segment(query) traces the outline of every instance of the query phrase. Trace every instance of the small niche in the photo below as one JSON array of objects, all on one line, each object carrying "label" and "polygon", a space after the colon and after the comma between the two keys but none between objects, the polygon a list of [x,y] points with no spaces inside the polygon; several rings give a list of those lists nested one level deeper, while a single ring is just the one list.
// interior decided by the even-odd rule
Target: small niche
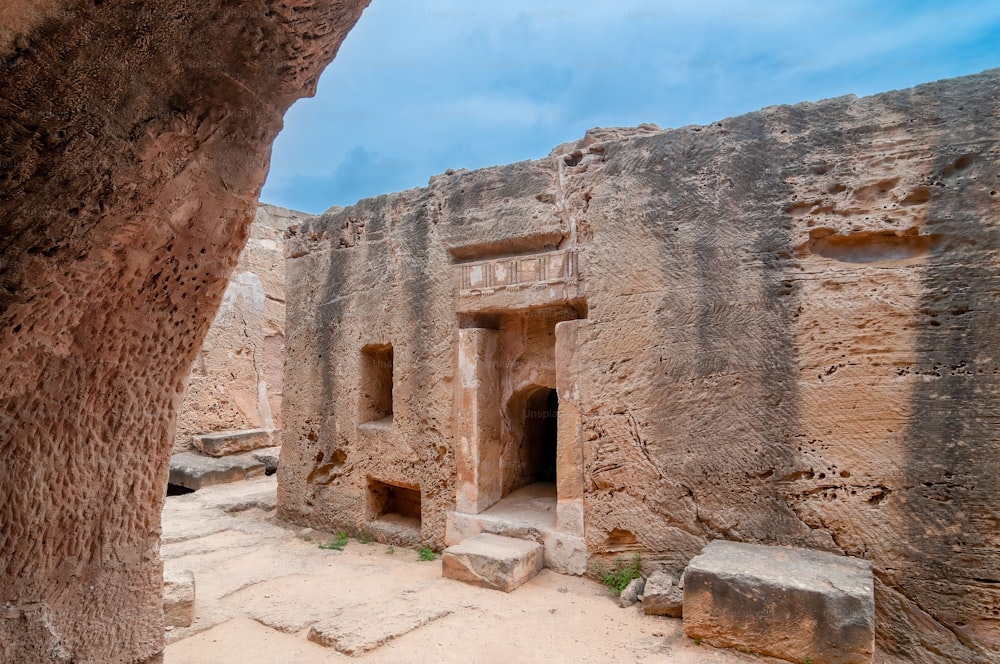
[{"label": "small niche", "polygon": [[393,418],[393,347],[389,344],[373,344],[362,347],[359,424],[372,423],[378,425],[390,426]]},{"label": "small niche", "polygon": [[373,478],[369,478],[369,488],[372,510],[377,520],[392,522],[402,526],[419,530],[421,526],[421,495],[419,485],[406,485],[381,481]]}]

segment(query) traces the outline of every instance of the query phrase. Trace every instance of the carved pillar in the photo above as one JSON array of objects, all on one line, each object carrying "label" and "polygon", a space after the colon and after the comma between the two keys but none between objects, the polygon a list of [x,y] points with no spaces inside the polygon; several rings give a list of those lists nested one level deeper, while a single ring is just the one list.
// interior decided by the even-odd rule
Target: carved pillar
[{"label": "carved pillar", "polygon": [[478,514],[499,500],[501,496],[499,372],[497,356],[499,332],[489,329],[468,328],[459,330],[458,355],[458,373],[455,390],[455,422],[457,446],[457,488],[456,511],[469,514]]},{"label": "carved pillar", "polygon": [[555,327],[555,343],[556,385],[559,402],[557,461],[557,530],[582,537],[584,531],[583,506],[583,463],[581,438],[582,420],[580,406],[580,393],[578,379],[580,372],[579,343],[578,339],[581,328],[586,324],[586,320],[572,320],[557,323]]}]

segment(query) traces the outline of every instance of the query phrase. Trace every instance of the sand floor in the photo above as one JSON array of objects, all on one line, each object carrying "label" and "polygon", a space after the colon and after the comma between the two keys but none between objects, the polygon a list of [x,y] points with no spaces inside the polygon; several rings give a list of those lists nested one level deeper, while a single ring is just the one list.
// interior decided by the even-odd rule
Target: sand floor
[{"label": "sand floor", "polygon": [[[274,515],[276,478],[266,478],[207,488],[192,494],[169,497],[163,514],[163,556],[166,569],[192,570],[196,581],[196,618],[192,627],[167,630],[166,664],[308,664],[334,661],[367,663],[404,662],[508,663],[523,662],[638,662],[717,663],[774,662],[778,660],[713,649],[684,637],[680,620],[644,615],[638,607],[620,608],[601,585],[589,579],[560,575],[546,570],[510,594],[489,590],[442,578],[440,560],[420,562],[416,550],[351,540],[343,551],[320,549],[332,535],[278,522]],[[307,638],[313,626],[331,645],[323,646]]]}]

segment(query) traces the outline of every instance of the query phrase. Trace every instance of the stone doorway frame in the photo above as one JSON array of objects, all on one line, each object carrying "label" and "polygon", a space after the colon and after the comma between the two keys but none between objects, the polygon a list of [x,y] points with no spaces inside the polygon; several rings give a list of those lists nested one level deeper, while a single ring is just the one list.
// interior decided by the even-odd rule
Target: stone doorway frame
[{"label": "stone doorway frame", "polygon": [[[501,411],[504,406],[500,401],[501,369],[499,359],[499,330],[472,327],[458,329],[458,353],[454,416],[457,470],[456,513],[476,516],[502,499],[501,442]],[[556,459],[557,499],[556,531],[582,538],[584,531],[583,488],[583,457],[582,453],[579,375],[579,334],[587,319],[559,321],[555,326],[555,355],[556,389],[559,401],[559,410]]]}]

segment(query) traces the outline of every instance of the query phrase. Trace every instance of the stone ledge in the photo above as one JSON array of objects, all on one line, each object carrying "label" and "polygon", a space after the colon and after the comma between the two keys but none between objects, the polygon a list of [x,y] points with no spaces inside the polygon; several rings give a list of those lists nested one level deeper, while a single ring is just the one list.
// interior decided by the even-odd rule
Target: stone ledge
[{"label": "stone ledge", "polygon": [[188,452],[171,455],[168,483],[194,490],[207,486],[244,480],[263,475],[265,471],[265,465],[250,455],[236,455],[219,458],[210,457]]},{"label": "stone ledge", "polygon": [[220,457],[274,446],[276,432],[272,429],[250,429],[246,430],[223,431],[207,433],[194,436],[193,441],[194,447],[205,454],[215,457]]}]

